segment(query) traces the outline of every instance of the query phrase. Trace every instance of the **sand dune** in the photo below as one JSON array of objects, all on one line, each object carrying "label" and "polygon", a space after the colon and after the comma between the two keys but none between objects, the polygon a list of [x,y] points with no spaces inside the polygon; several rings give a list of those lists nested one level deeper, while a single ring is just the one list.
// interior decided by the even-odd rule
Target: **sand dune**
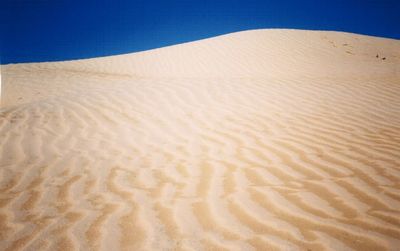
[{"label": "sand dune", "polygon": [[94,59],[47,63],[18,64],[2,66],[2,105],[0,115],[0,250],[397,250],[400,246],[400,41],[336,32],[281,30],[256,30],[230,34],[214,38],[144,52]]}]

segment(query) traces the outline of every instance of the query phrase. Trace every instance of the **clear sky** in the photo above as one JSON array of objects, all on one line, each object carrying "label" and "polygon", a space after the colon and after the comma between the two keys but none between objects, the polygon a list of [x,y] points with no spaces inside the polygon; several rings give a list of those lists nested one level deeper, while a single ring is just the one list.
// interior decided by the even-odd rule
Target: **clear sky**
[{"label": "clear sky", "polygon": [[175,0],[162,1],[142,0],[107,0],[0,0],[0,63],[51,61],[84,58],[125,53],[145,50],[214,36],[242,30],[265,28],[286,28],[332,30],[344,31],[400,39],[400,0],[278,0],[274,1],[264,0]]}]

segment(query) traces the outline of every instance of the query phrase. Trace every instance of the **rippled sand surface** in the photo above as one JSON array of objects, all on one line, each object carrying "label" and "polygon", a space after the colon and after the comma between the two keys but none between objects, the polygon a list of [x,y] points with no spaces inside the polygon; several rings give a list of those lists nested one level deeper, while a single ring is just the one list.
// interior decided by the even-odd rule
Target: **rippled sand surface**
[{"label": "rippled sand surface", "polygon": [[94,59],[47,63],[22,64],[2,66],[2,107],[0,111],[0,250],[399,250],[400,244],[400,41],[345,33],[284,30],[256,30],[236,33],[205,40],[138,53]]}]

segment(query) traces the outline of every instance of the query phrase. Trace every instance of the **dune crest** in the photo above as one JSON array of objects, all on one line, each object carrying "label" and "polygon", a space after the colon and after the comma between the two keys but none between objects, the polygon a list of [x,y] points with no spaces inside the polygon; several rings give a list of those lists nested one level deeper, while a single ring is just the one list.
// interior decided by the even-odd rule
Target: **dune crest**
[{"label": "dune crest", "polygon": [[338,32],[286,30],[256,30],[235,33],[204,40],[137,53],[108,57],[61,62],[2,65],[2,105],[0,115],[0,250],[397,250],[400,242],[400,41]]}]

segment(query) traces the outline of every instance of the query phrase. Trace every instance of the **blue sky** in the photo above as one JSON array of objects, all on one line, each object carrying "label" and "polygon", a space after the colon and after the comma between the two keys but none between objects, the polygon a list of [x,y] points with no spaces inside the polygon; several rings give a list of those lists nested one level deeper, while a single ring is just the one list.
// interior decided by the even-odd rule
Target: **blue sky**
[{"label": "blue sky", "polygon": [[214,36],[242,30],[265,28],[287,28],[333,30],[344,31],[400,39],[400,0],[314,0],[291,1],[287,0],[270,1],[250,0],[200,0],[196,1],[170,0],[166,1],[136,0],[127,1],[83,0],[0,0],[0,63],[53,61],[111,55],[145,50]]}]

